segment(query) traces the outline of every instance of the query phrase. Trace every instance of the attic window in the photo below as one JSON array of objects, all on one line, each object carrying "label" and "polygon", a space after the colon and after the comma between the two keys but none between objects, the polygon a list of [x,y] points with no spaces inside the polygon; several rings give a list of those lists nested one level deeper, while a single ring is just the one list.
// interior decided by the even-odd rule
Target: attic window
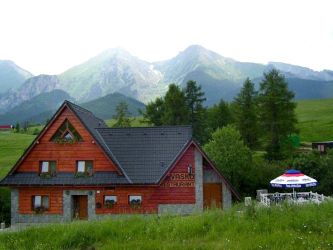
[{"label": "attic window", "polygon": [[63,138],[67,140],[73,140],[73,135],[68,131],[64,134]]},{"label": "attic window", "polygon": [[70,143],[83,141],[81,136],[76,130],[70,122],[69,122],[67,118],[58,129],[53,136],[51,140],[52,141],[58,143]]}]

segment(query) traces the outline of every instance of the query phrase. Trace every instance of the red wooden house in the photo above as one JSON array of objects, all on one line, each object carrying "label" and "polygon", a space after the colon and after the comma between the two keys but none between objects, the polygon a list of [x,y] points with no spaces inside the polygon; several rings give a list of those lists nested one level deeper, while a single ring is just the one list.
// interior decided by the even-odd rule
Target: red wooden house
[{"label": "red wooden house", "polygon": [[11,208],[12,224],[19,223],[57,222],[68,221],[75,219],[99,219],[109,215],[140,213],[142,214],[171,213],[187,214],[196,211],[202,211],[204,207],[215,206],[225,208],[231,207],[232,197],[239,198],[237,193],[223,176],[217,170],[198,144],[193,140],[191,127],[187,126],[154,127],[140,128],[108,128],[102,119],[97,118],[90,112],[66,100],[45,127],[0,184],[11,188]]}]

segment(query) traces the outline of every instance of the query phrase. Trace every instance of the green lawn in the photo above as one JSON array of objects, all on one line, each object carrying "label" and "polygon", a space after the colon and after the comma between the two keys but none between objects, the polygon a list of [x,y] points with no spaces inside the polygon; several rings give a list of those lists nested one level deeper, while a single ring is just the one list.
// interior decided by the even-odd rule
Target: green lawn
[{"label": "green lawn", "polygon": [[270,249],[333,249],[333,202],[328,202],[320,205],[287,206],[257,209],[253,207],[245,208],[241,205],[237,205],[227,212],[220,210],[213,210],[200,214],[188,216],[171,216],[159,217],[155,216],[139,217],[125,217],[114,220],[109,220],[98,222],[76,222],[69,224],[50,225],[42,228],[31,228],[20,232],[10,233],[0,233],[0,249],[134,249]]},{"label": "green lawn", "polygon": [[298,127],[300,130],[301,141],[306,141],[310,142],[312,141],[333,140],[333,99],[322,99],[318,100],[309,100],[299,101],[297,107],[296,111],[299,123]]},{"label": "green lawn", "polygon": [[0,179],[6,175],[9,170],[23,153],[26,148],[30,145],[35,136],[33,135],[17,133],[4,132],[0,132]]}]

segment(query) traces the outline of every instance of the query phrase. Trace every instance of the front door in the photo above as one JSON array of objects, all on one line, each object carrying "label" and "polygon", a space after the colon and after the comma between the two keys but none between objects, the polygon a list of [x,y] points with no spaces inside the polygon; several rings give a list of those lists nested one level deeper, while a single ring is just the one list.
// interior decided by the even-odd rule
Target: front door
[{"label": "front door", "polygon": [[220,183],[204,183],[203,186],[204,206],[204,208],[221,208],[222,206],[222,184]]},{"label": "front door", "polygon": [[86,195],[74,195],[73,198],[73,218],[82,220],[84,219],[88,219],[88,196]]}]

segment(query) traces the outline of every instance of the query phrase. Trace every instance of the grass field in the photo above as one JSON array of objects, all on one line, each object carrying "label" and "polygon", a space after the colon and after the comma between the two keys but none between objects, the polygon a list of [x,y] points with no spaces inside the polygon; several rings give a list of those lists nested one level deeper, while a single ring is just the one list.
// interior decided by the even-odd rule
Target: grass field
[{"label": "grass field", "polygon": [[160,217],[155,216],[149,217],[126,217],[115,220],[109,220],[98,222],[76,222],[69,224],[60,224],[39,228],[31,228],[20,232],[6,233],[0,233],[0,249],[134,249],[287,249],[333,249],[333,202],[328,202],[320,205],[287,206],[266,208],[245,208],[239,205],[228,211],[214,210],[199,214],[185,217],[177,216]]},{"label": "grass field", "polygon": [[0,132],[0,179],[5,175],[23,153],[24,151],[30,144],[35,137],[35,135],[4,132]]},{"label": "grass field", "polygon": [[311,142],[309,141],[314,141],[333,140],[333,99],[322,99],[318,100],[309,100],[299,101],[297,107],[296,111],[299,123],[298,127],[300,131],[301,140]]}]

